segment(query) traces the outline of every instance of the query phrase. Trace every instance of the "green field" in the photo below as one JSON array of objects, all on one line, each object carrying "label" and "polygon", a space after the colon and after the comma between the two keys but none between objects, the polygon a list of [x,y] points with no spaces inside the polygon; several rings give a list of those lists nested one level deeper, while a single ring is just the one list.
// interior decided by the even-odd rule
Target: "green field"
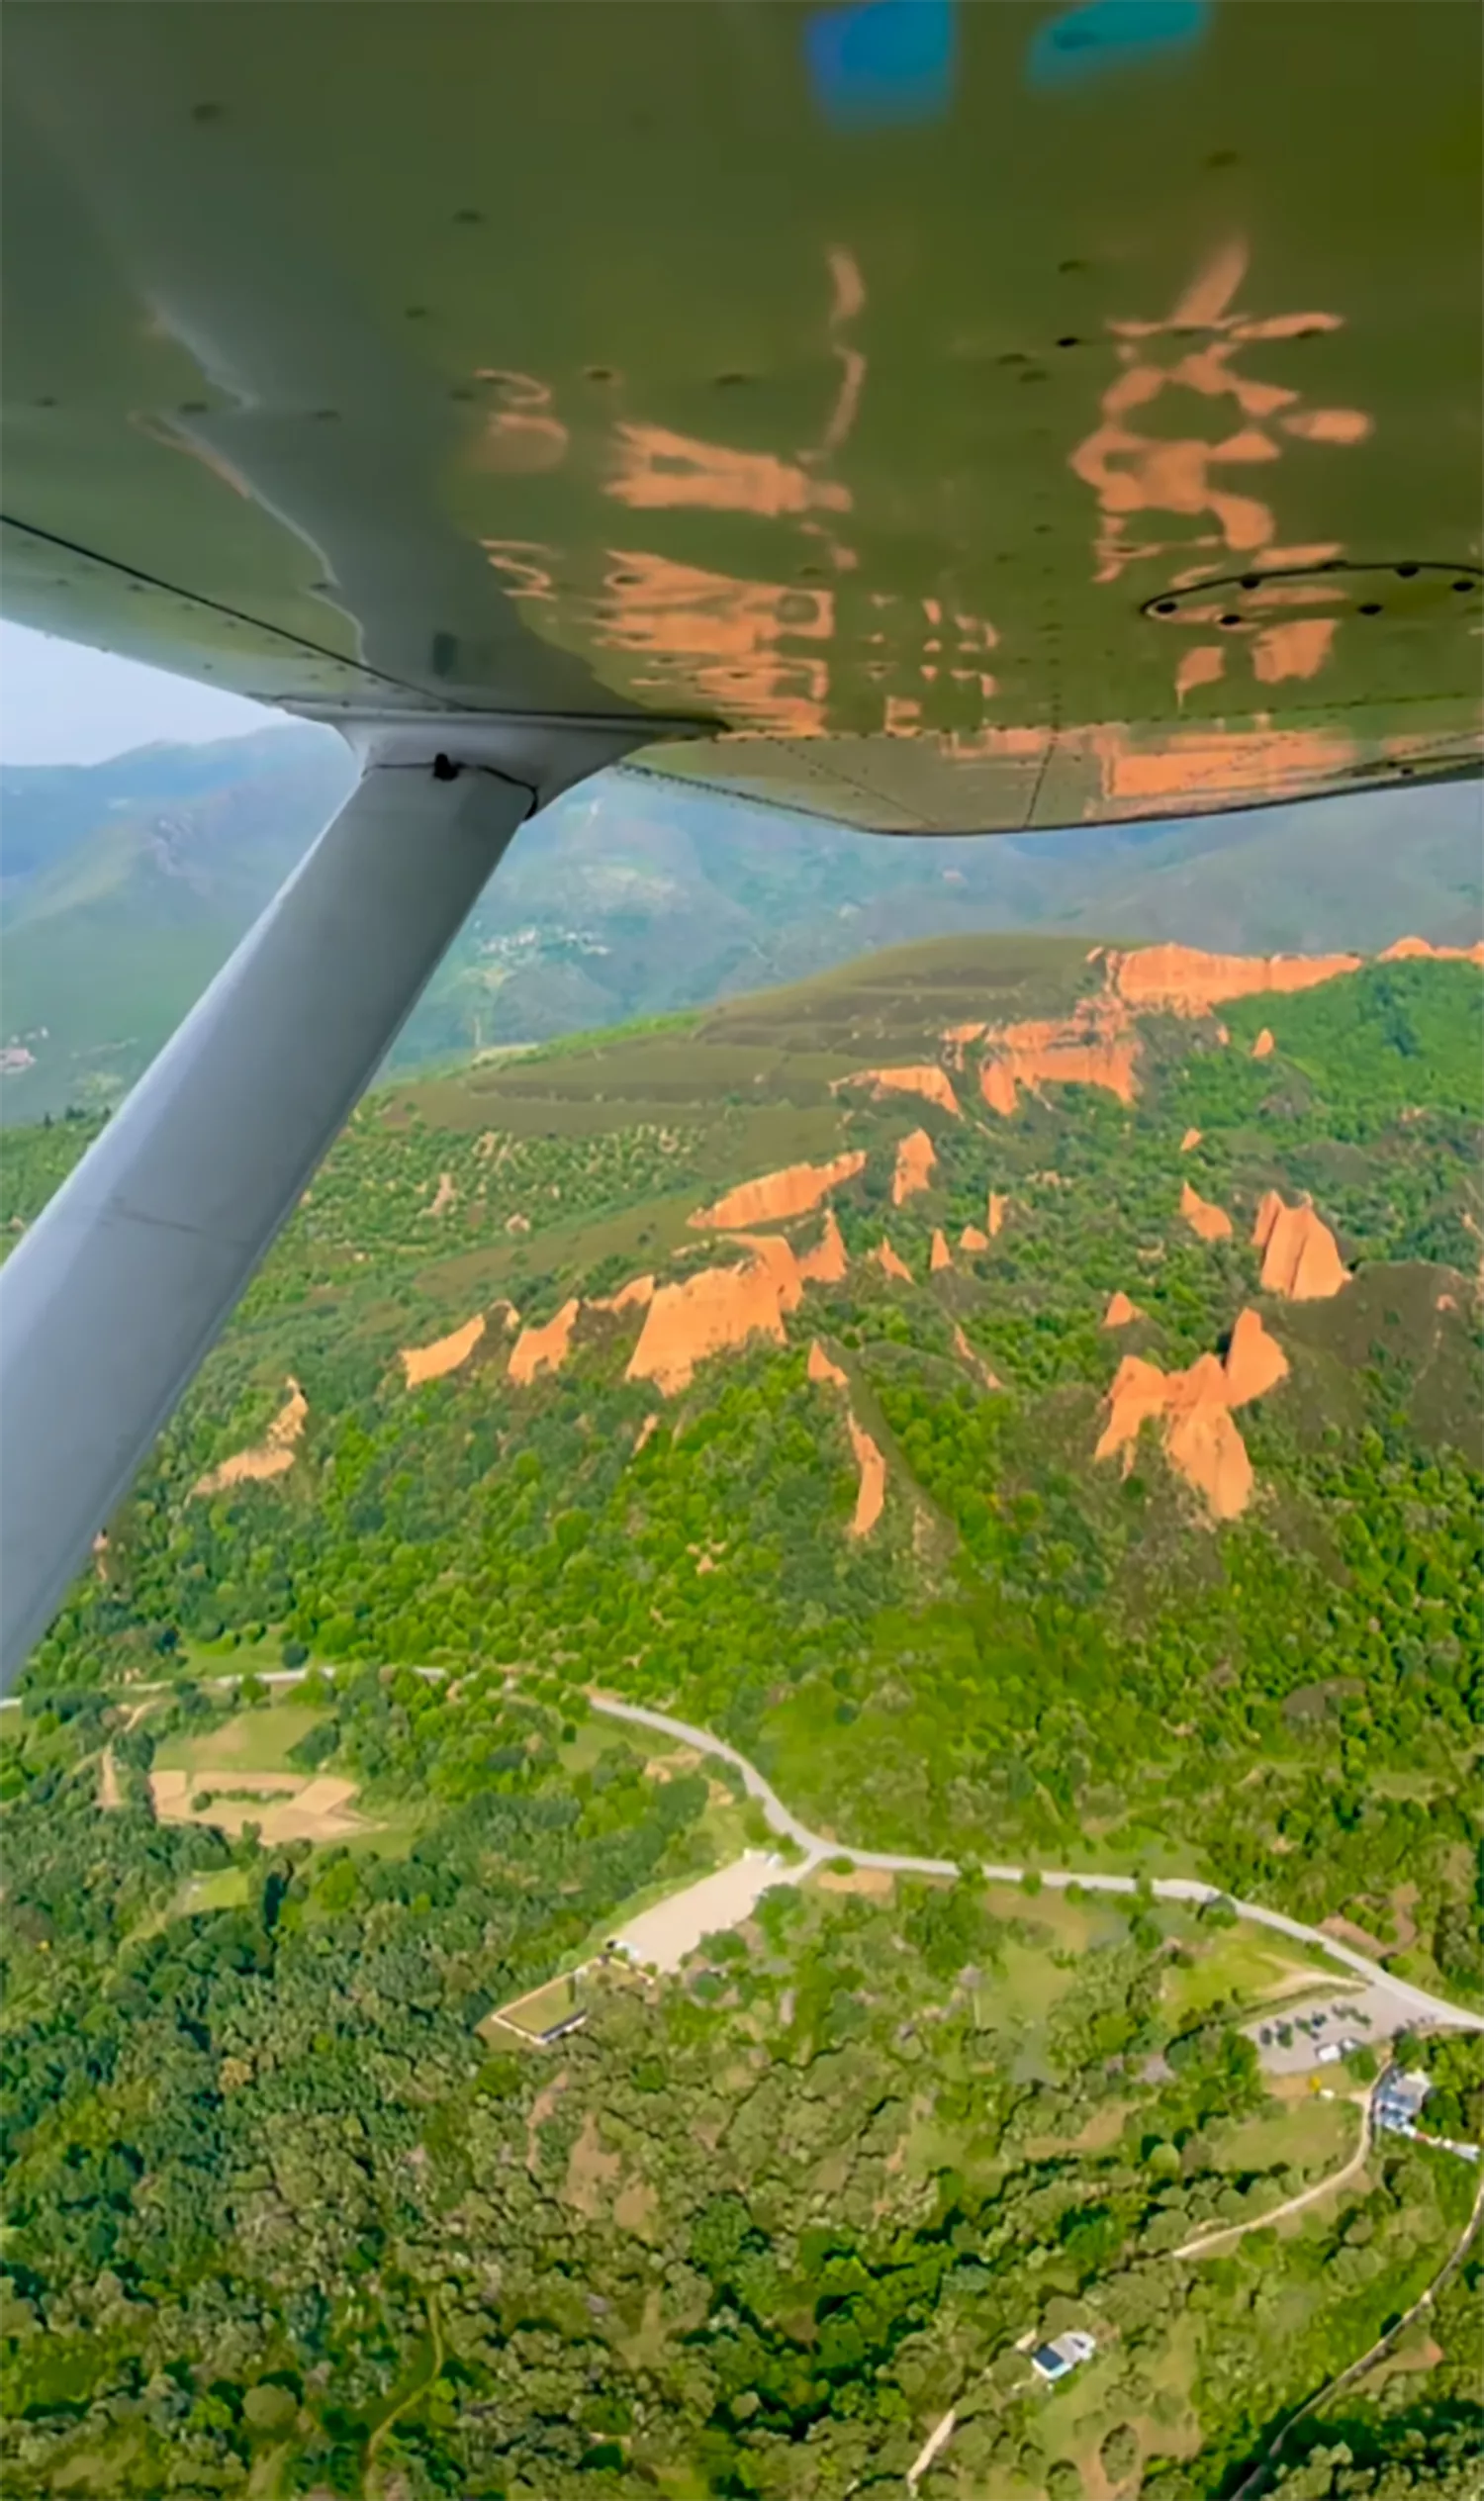
[{"label": "green field", "polygon": [[157,1770],[178,1769],[222,1781],[232,1772],[282,1772],[298,1768],[290,1762],[290,1751],[323,1719],[324,1712],[293,1702],[276,1702],[268,1707],[239,1713],[197,1738],[181,1734],[159,1743],[152,1758]]}]

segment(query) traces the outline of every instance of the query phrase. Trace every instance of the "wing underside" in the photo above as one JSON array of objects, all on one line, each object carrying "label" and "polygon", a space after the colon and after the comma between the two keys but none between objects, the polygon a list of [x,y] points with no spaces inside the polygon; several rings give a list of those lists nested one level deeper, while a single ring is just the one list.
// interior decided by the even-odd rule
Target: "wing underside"
[{"label": "wing underside", "polygon": [[317,714],[488,711],[603,721],[652,715],[647,767],[888,832],[1009,830],[1214,808],[1478,770],[1481,714],[1479,14],[1460,6],[1183,0],[1158,9],[873,0],[866,6],[475,8],[432,0],[318,10],[19,0],[8,14],[3,171],[5,507],[0,591],[8,614]]}]

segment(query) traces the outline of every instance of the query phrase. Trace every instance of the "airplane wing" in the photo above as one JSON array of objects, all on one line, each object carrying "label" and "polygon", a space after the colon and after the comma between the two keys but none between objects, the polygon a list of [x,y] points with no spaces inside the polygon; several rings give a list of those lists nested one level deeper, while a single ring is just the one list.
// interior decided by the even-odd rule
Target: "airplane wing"
[{"label": "airplane wing", "polygon": [[8,615],[341,724],[363,752],[361,787],[6,1267],[0,1302],[0,1649],[15,1666],[524,813],[614,758],[885,833],[1014,831],[1251,804],[1480,770],[1481,16],[1403,0],[843,0],[486,7],[432,0],[263,9],[250,0],[11,0],[0,139],[4,463],[0,602]]}]

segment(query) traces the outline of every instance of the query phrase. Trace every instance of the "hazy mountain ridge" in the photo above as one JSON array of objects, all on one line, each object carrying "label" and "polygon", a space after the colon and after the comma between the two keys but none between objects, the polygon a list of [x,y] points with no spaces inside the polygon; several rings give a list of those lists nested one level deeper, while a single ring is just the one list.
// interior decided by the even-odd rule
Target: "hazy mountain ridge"
[{"label": "hazy mountain ridge", "polygon": [[[1377,949],[1409,930],[1438,941],[1471,941],[1484,923],[1480,792],[1476,785],[1149,826],[1094,828],[1029,838],[886,840],[694,793],[621,770],[570,795],[519,835],[396,1049],[396,1065],[672,1011],[812,973],[876,945],[968,930],[1044,929],[1174,938],[1221,949]],[[0,978],[5,1042],[35,1059],[6,1077],[1,1104],[9,1120],[116,1098],[152,1056],[350,786],[350,758],[334,735],[305,727],[198,748],[154,747],[95,768],[10,768],[0,775]]]}]

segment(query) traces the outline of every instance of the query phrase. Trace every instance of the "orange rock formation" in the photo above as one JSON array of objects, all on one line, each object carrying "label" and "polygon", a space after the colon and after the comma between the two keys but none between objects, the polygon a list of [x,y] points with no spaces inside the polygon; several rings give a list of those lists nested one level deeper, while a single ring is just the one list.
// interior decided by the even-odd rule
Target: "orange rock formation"
[{"label": "orange rock formation", "polygon": [[1270,1030],[1264,1026],[1257,1036],[1252,1047],[1251,1056],[1253,1060],[1261,1060],[1271,1056],[1275,1048],[1274,1038]]},{"label": "orange rock formation", "polygon": [[951,1065],[961,1071],[965,1065],[965,1046],[982,1037],[985,1025],[981,1021],[957,1024],[944,1030],[942,1040],[947,1048]]},{"label": "orange rock formation", "polygon": [[979,1086],[987,1107],[1004,1117],[1014,1113],[1019,1087],[1033,1090],[1046,1083],[1078,1083],[1109,1089],[1121,1102],[1132,1103],[1136,1092],[1137,1036],[1127,1030],[1127,1017],[1119,1002],[1104,998],[1081,1003],[1068,1019],[1025,1023],[988,1031]]},{"label": "orange rock formation", "polygon": [[932,1237],[930,1252],[930,1271],[935,1273],[953,1267],[952,1255],[942,1228],[935,1228]]},{"label": "orange rock formation", "polygon": [[485,1314],[479,1313],[461,1328],[438,1340],[420,1347],[400,1349],[400,1359],[404,1367],[406,1387],[412,1388],[448,1374],[462,1365],[484,1335],[487,1326]]},{"label": "orange rock formation", "polygon": [[1223,1367],[1214,1354],[1205,1354],[1185,1371],[1168,1376],[1157,1365],[1133,1354],[1122,1359],[1110,1390],[1108,1420],[1094,1453],[1099,1460],[1127,1450],[1126,1466],[1132,1464],[1133,1447],[1146,1421],[1159,1422],[1167,1460],[1204,1498],[1215,1519],[1237,1518],[1251,1499],[1252,1475],[1245,1444],[1229,1411]]},{"label": "orange rock formation", "polygon": [[1382,952],[1378,960],[1383,962],[1418,958],[1464,961],[1484,966],[1484,942],[1478,942],[1466,948],[1435,945],[1418,936],[1408,936],[1400,939]]},{"label": "orange rock formation", "polygon": [[1133,1447],[1146,1421],[1159,1422],[1168,1462],[1202,1495],[1215,1520],[1234,1519],[1246,1509],[1252,1491],[1252,1463],[1230,1410],[1267,1393],[1288,1374],[1288,1361],[1256,1313],[1247,1308],[1239,1316],[1224,1364],[1212,1353],[1203,1354],[1184,1371],[1166,1375],[1157,1364],[1132,1354],[1121,1361],[1109,1394],[1108,1419],[1094,1454],[1100,1460],[1124,1450],[1126,1470],[1132,1463]]},{"label": "orange rock formation", "polygon": [[962,1117],[961,1107],[947,1072],[937,1065],[917,1065],[862,1071],[833,1081],[831,1091],[838,1091],[843,1087],[870,1084],[878,1098],[892,1092],[909,1093],[930,1101],[957,1117]]},{"label": "orange rock formation", "polygon": [[1009,1195],[995,1192],[991,1190],[988,1195],[987,1206],[987,1229],[991,1240],[999,1234],[1010,1205]]},{"label": "orange rock formation", "polygon": [[1263,991],[1286,992],[1299,990],[1359,970],[1363,960],[1355,955],[1244,957],[1216,955],[1171,943],[1108,955],[1109,984],[1136,1011],[1162,1010],[1185,1016],[1202,1016],[1218,1003]]},{"label": "orange rock formation", "polygon": [[1004,1386],[986,1360],[975,1350],[967,1338],[961,1326],[955,1325],[953,1341],[956,1353],[976,1372],[986,1388],[998,1390]]},{"label": "orange rock formation", "polygon": [[842,1281],[848,1273],[848,1259],[844,1241],[833,1208],[826,1207],[820,1244],[798,1256],[799,1277],[806,1282],[833,1283]]},{"label": "orange rock formation", "polygon": [[1200,1239],[1210,1242],[1230,1237],[1233,1230],[1231,1218],[1222,1208],[1204,1200],[1187,1182],[1181,1185],[1180,1214]]},{"label": "orange rock formation", "polygon": [[858,1538],[869,1534],[879,1519],[883,1507],[885,1484],[885,1465],[882,1453],[850,1412],[847,1421],[852,1446],[861,1473],[856,1507],[849,1533]]},{"label": "orange rock formation", "polygon": [[980,1066],[979,1077],[981,1094],[987,1107],[1004,1118],[1013,1115],[1017,1101],[1017,1090],[1015,1073],[1009,1065],[999,1060],[985,1060]]},{"label": "orange rock formation", "polygon": [[687,1221],[694,1228],[731,1229],[792,1218],[812,1210],[835,1186],[859,1173],[867,1163],[865,1152],[844,1153],[824,1164],[800,1163],[737,1186],[711,1206],[695,1212]]},{"label": "orange rock formation", "polygon": [[971,1224],[964,1227],[961,1233],[959,1246],[961,1250],[976,1253],[989,1248],[989,1237],[977,1226]]},{"label": "orange rock formation", "polygon": [[1259,1314],[1247,1307],[1238,1316],[1225,1361],[1228,1404],[1235,1408],[1266,1393],[1288,1374],[1289,1364],[1281,1347],[1266,1330]]},{"label": "orange rock formation", "polygon": [[192,1489],[192,1497],[209,1497],[242,1482],[269,1480],[286,1472],[292,1465],[308,1414],[308,1403],[296,1379],[291,1376],[287,1379],[288,1400],[267,1428],[263,1441],[232,1456],[197,1480]]},{"label": "orange rock formation", "polygon": [[937,1158],[932,1140],[924,1130],[918,1129],[899,1141],[891,1192],[892,1203],[899,1206],[909,1197],[928,1188]]},{"label": "orange rock formation", "polygon": [[1101,1325],[1105,1329],[1115,1329],[1127,1326],[1143,1318],[1144,1314],[1122,1289],[1118,1289],[1111,1296]]},{"label": "orange rock formation", "polygon": [[589,1306],[592,1310],[608,1314],[619,1314],[628,1309],[645,1306],[652,1300],[656,1281],[651,1273],[631,1279],[612,1296],[594,1299]]},{"label": "orange rock formation", "polygon": [[1260,1280],[1264,1289],[1291,1300],[1327,1299],[1338,1293],[1348,1279],[1334,1236],[1307,1200],[1290,1209],[1275,1190],[1269,1190],[1259,1204],[1252,1241],[1264,1251]]},{"label": "orange rock formation", "polygon": [[645,1322],[624,1377],[651,1380],[667,1397],[688,1386],[698,1364],[714,1353],[743,1345],[753,1335],[765,1335],[781,1344],[785,1339],[784,1316],[797,1307],[804,1285],[799,1262],[787,1237],[743,1236],[740,1245],[748,1254],[741,1264],[708,1268],[683,1280],[658,1287],[646,1311]]},{"label": "orange rock formation", "polygon": [[884,1240],[871,1255],[888,1277],[900,1281],[913,1282],[911,1270],[894,1251],[888,1241]]},{"label": "orange rock formation", "polygon": [[842,1388],[848,1387],[847,1377],[841,1368],[828,1357],[818,1340],[811,1341],[807,1361],[807,1376],[810,1381],[818,1383],[831,1383]]},{"label": "orange rock formation", "polygon": [[[882,1454],[870,1436],[860,1426],[851,1407],[847,1406],[846,1422],[859,1474],[857,1502],[849,1533],[857,1538],[868,1534],[880,1517],[883,1504],[886,1471]],[[817,1339],[811,1342],[807,1361],[807,1376],[811,1381],[849,1391],[846,1373],[828,1357]]]},{"label": "orange rock formation", "polygon": [[540,1371],[559,1369],[569,1353],[572,1335],[582,1306],[577,1298],[570,1298],[547,1325],[524,1328],[510,1352],[508,1367],[508,1379],[518,1385],[528,1385]]},{"label": "orange rock formation", "polygon": [[1181,1154],[1190,1152],[1201,1143],[1203,1133],[1198,1129],[1192,1127],[1187,1129],[1182,1138],[1180,1148]]}]

